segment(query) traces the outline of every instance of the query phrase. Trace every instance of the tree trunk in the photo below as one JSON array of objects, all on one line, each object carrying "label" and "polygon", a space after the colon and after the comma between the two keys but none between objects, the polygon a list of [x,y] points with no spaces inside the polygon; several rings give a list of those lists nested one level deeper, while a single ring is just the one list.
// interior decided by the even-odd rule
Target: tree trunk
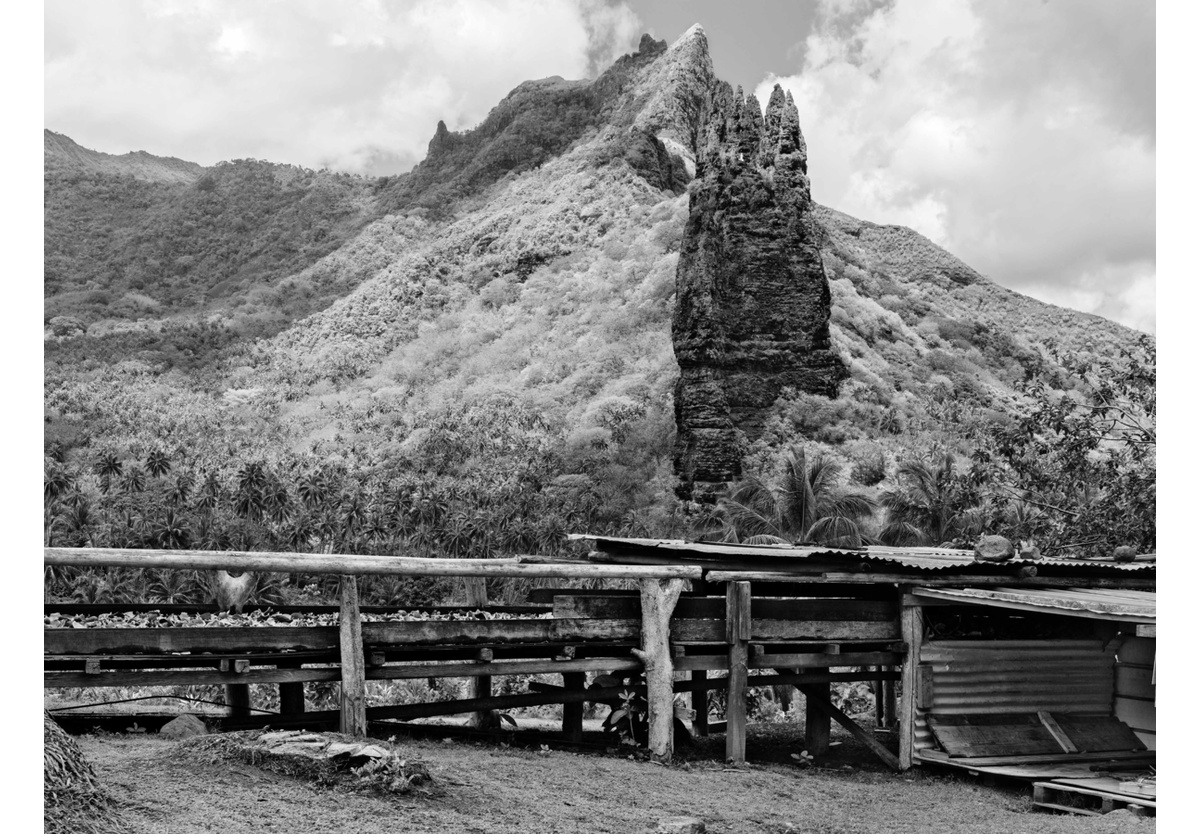
[{"label": "tree trunk", "polygon": [[670,619],[683,588],[684,579],[649,579],[641,582],[642,648],[632,650],[645,666],[649,723],[648,747],[655,760],[668,761],[673,755],[674,691],[674,668],[669,644],[670,632]]}]

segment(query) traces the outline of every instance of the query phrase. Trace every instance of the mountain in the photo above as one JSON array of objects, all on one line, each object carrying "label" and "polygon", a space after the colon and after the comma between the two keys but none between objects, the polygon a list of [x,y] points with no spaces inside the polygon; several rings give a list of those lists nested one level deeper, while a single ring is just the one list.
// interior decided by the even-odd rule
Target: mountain
[{"label": "mountain", "polygon": [[[307,545],[329,532],[298,486],[315,477],[343,514],[360,499],[373,509],[349,525],[357,548],[384,547],[364,532],[367,519],[402,512],[432,539],[405,539],[412,548],[454,553],[469,547],[552,546],[566,528],[666,534],[681,532],[672,461],[679,366],[671,343],[678,267],[712,104],[717,89],[704,31],[697,25],[671,45],[647,38],[594,81],[547,79],[520,84],[475,130],[454,134],[438,123],[425,160],[408,174],[377,180],[246,159],[207,168],[142,154],[100,155],[46,131],[45,411],[47,447],[96,506],[117,501],[109,479],[124,478],[155,450],[165,453],[177,471],[212,479],[213,502],[243,500],[211,542],[258,541],[285,548],[284,534]],[[1099,318],[1047,305],[1004,289],[910,229],[870,224],[814,203],[807,213],[813,259],[828,280],[828,349],[845,380],[821,393],[783,388],[759,416],[745,453],[745,472],[768,472],[789,445],[805,441],[852,465],[881,458],[889,472],[903,456],[940,446],[966,454],[969,431],[1014,419],[1026,380],[1044,373],[1063,391],[1075,385],[1058,356],[1111,358],[1142,335]],[[124,466],[104,477],[93,464],[110,457]],[[119,501],[151,501],[134,489]]]}]

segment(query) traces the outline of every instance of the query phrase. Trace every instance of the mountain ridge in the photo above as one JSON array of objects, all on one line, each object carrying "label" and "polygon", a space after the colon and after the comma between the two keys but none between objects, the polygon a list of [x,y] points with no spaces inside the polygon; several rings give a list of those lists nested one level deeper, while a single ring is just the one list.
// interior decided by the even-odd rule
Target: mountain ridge
[{"label": "mountain ridge", "polygon": [[[590,527],[666,534],[677,521],[670,464],[678,367],[670,343],[677,274],[705,121],[715,86],[704,29],[695,26],[672,44],[648,38],[597,79],[570,82],[555,78],[521,84],[474,130],[455,133],[438,123],[426,159],[409,174],[373,180],[246,159],[209,167],[190,181],[145,178],[161,169],[143,158],[78,155],[47,130],[45,409],[47,438],[69,463],[108,453],[133,458],[157,447],[213,471],[230,473],[248,459],[296,469],[332,467],[365,483],[374,477],[448,479],[451,504],[479,483],[494,482],[591,506]],[[849,374],[833,398],[784,390],[746,451],[746,472],[768,472],[793,442],[813,443],[848,464],[881,454],[890,462],[940,445],[968,454],[967,432],[1012,420],[1020,412],[1025,382],[1044,373],[1064,392],[1076,385],[1051,347],[1085,357],[1114,357],[1140,335],[1122,325],[1027,298],[998,284],[909,228],[873,224],[816,204],[811,216],[832,298],[828,340]],[[532,454],[543,468],[533,473],[520,456]]]}]

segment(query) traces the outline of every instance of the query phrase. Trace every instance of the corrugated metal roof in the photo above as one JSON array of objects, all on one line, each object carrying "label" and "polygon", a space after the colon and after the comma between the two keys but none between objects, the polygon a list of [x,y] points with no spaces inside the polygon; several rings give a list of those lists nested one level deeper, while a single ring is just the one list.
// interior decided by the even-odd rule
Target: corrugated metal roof
[{"label": "corrugated metal roof", "polygon": [[915,596],[946,601],[1083,617],[1135,623],[1156,623],[1156,594],[1152,592],[1127,590],[1088,589],[965,588],[916,588],[912,591]]},{"label": "corrugated metal roof", "polygon": [[571,540],[593,540],[598,549],[613,554],[614,561],[621,561],[621,556],[638,552],[681,561],[695,560],[701,562],[722,557],[759,560],[779,560],[781,569],[786,569],[786,562],[792,560],[823,559],[850,563],[877,562],[925,571],[936,571],[986,565],[1010,565],[1059,566],[1071,568],[1096,567],[1126,571],[1154,571],[1157,565],[1151,558],[1141,557],[1137,562],[1119,563],[1109,560],[1040,558],[1036,559],[1015,558],[1003,563],[979,563],[971,550],[930,547],[894,547],[872,546],[858,549],[784,544],[749,544],[617,537],[571,534]]}]

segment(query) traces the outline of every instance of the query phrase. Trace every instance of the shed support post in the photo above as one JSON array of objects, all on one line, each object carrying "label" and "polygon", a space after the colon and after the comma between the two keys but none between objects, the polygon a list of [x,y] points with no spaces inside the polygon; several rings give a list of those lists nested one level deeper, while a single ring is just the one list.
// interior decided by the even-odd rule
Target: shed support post
[{"label": "shed support post", "polygon": [[817,684],[804,684],[799,687],[805,697],[805,744],[807,752],[813,756],[822,755],[829,750],[831,724],[829,713],[821,708],[823,703],[830,701],[831,686],[828,682]]},{"label": "shed support post", "polygon": [[[562,731],[566,740],[570,742],[581,742],[583,738],[583,732],[584,702],[572,702],[563,704]],[[567,672],[562,675],[564,689],[568,691],[583,691],[586,687],[586,672]]]},{"label": "shed support post", "polygon": [[902,770],[912,767],[914,760],[914,743],[919,665],[923,632],[923,612],[919,604],[906,604],[911,588],[901,587],[901,640],[906,644],[907,650],[901,673],[901,699],[899,719],[899,762]]},{"label": "shed support post", "polygon": [[734,764],[745,763],[749,642],[751,635],[751,590],[749,581],[738,581],[727,583],[726,628],[726,641],[729,647],[729,666],[726,717],[726,760]]},{"label": "shed support post", "polygon": [[358,592],[356,577],[352,575],[340,575],[340,599],[339,628],[341,683],[339,731],[344,734],[364,738],[367,730],[365,686],[365,662]]},{"label": "shed support post", "polygon": [[[487,605],[487,590],[485,577],[464,577],[465,595],[465,601],[468,606],[482,608]],[[467,686],[467,698],[489,698],[492,694],[492,677],[488,675],[480,675],[469,680]],[[486,711],[479,711],[471,714],[469,721],[470,726],[478,728],[484,728],[488,726],[490,713]]]},{"label": "shed support post", "polygon": [[285,714],[299,714],[305,711],[304,683],[300,682],[279,683],[280,713]]},{"label": "shed support post", "polygon": [[[708,723],[708,689],[696,689],[691,694],[691,706],[695,714],[693,721],[693,731],[697,736],[705,737],[709,734]],[[707,681],[707,670],[700,669],[691,671],[691,680],[695,683],[702,683]]]},{"label": "shed support post", "polygon": [[896,690],[895,681],[889,679],[883,681],[884,701],[884,727],[890,731],[896,724]]},{"label": "shed support post", "polygon": [[232,717],[247,717],[251,714],[249,684],[226,684],[224,688],[228,715]]},{"label": "shed support post", "polygon": [[674,666],[670,649],[670,619],[683,588],[685,579],[647,579],[641,581],[642,647],[631,651],[644,663],[647,686],[647,702],[649,718],[649,733],[648,744],[651,756],[660,761],[669,760],[673,754],[674,686]]}]

